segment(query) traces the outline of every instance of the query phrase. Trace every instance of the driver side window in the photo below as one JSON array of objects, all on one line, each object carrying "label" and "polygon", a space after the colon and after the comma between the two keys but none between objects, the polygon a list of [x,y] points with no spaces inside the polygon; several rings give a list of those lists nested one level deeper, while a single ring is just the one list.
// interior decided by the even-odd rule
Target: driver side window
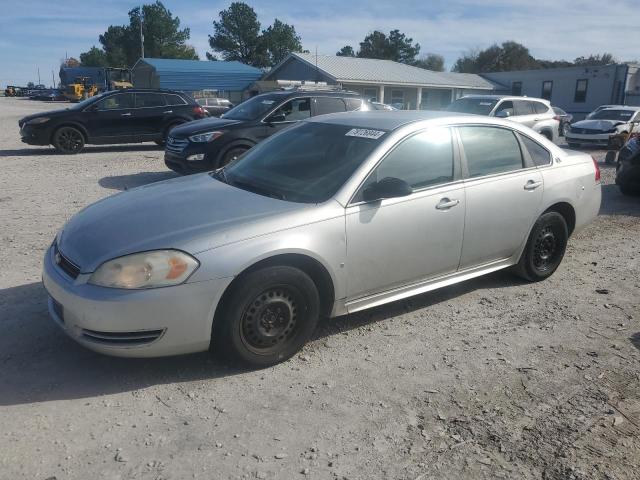
[{"label": "driver side window", "polygon": [[97,103],[97,110],[109,110],[128,109],[134,107],[134,98],[133,94],[129,93],[125,93],[123,94],[118,94],[110,96],[104,99]]},{"label": "driver side window", "polygon": [[436,127],[418,133],[404,140],[391,151],[374,170],[362,186],[355,200],[362,201],[362,191],[371,184],[388,177],[397,178],[406,182],[413,190],[417,190],[454,181],[453,149],[450,129],[445,127]]},{"label": "driver side window", "polygon": [[276,110],[270,117],[276,117],[284,114],[284,121],[290,122],[291,121],[297,121],[306,119],[311,116],[310,98],[297,98],[289,101]]}]

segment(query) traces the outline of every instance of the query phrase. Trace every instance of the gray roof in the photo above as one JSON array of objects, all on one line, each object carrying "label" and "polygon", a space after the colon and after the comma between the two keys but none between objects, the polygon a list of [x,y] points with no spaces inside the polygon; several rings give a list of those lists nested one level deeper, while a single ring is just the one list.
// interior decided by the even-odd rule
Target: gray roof
[{"label": "gray roof", "polygon": [[[447,72],[437,72],[387,60],[321,55],[317,55],[309,53],[292,53],[280,65],[293,57],[306,63],[321,70],[338,82],[353,82],[404,85],[410,86],[467,88],[493,90],[496,84],[478,75],[474,74]],[[279,65],[271,69],[273,73]]]},{"label": "gray roof", "polygon": [[328,114],[314,117],[305,121],[317,123],[325,123],[370,129],[378,129],[388,131],[394,130],[404,125],[420,121],[447,118],[454,118],[458,121],[466,119],[471,119],[476,122],[479,116],[445,111],[408,111],[355,111],[351,112]]}]

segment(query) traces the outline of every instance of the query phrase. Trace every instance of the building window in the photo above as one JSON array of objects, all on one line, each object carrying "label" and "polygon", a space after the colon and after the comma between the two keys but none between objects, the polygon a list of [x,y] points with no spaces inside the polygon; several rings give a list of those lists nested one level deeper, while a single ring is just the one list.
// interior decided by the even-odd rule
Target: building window
[{"label": "building window", "polygon": [[588,84],[588,79],[579,79],[576,83],[576,88],[574,98],[574,103],[584,103],[586,100]]},{"label": "building window", "polygon": [[402,90],[392,90],[391,93],[391,104],[395,107],[400,109],[404,109],[404,91]]},{"label": "building window", "polygon": [[553,81],[543,81],[542,86],[542,91],[541,98],[549,100],[551,100],[552,94],[553,85]]},{"label": "building window", "polygon": [[512,82],[512,95],[517,96],[523,95],[522,94],[522,82],[520,81],[516,81],[518,82]]},{"label": "building window", "polygon": [[364,92],[364,97],[371,100],[372,101],[378,101],[377,95],[378,91],[378,89],[374,88],[365,88],[363,92]]}]

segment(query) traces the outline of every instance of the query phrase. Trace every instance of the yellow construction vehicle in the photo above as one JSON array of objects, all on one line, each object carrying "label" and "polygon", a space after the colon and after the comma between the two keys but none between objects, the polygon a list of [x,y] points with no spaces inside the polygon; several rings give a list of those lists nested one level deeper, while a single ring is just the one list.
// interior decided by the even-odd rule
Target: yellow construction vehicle
[{"label": "yellow construction vehicle", "polygon": [[98,89],[96,85],[90,83],[90,77],[77,77],[73,83],[66,86],[63,95],[69,100],[73,102],[78,102],[82,100],[93,96],[98,93]]},{"label": "yellow construction vehicle", "polygon": [[107,90],[117,90],[121,89],[132,88],[133,86],[131,79],[131,70],[124,68],[113,68],[109,67],[105,69],[105,81]]}]

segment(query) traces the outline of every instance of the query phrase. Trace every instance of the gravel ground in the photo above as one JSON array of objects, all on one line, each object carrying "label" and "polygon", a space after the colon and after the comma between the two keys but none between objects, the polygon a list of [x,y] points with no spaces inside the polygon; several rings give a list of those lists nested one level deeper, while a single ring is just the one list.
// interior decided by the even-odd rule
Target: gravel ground
[{"label": "gravel ground", "polygon": [[640,479],[640,309],[638,302],[640,243],[640,199],[622,197],[612,182],[612,168],[603,165],[603,207],[598,220],[571,240],[562,267],[547,281],[528,285],[503,272],[376,309],[324,322],[302,354],[283,364],[261,371],[241,371],[218,363],[205,354],[153,360],[116,359],[89,352],[65,337],[47,317],[44,291],[40,283],[41,259],[56,230],[81,207],[116,191],[172,177],[162,164],[162,152],[155,146],[91,147],[77,156],[58,156],[50,149],[21,145],[16,122],[22,115],[54,106],[26,100],[0,98],[0,263],[0,397],[0,479],[183,479],[187,478],[336,479]]}]

